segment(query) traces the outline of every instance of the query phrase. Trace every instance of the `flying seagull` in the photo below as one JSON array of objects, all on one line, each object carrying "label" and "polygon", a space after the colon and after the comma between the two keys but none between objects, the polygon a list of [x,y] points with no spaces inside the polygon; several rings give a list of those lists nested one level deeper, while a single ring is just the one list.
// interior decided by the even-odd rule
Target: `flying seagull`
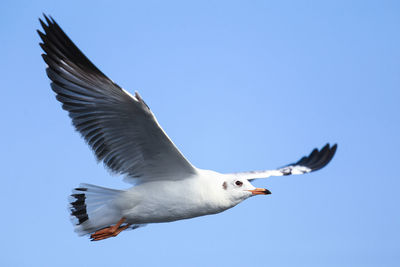
[{"label": "flying seagull", "polygon": [[331,147],[328,143],[320,150],[316,149],[295,163],[273,170],[258,171],[224,174],[209,170],[198,169],[186,159],[163,130],[148,106],[137,92],[133,95],[116,84],[98,69],[76,46],[53,19],[44,15],[44,21],[39,19],[45,33],[38,30],[41,41],[40,46],[45,52],[42,56],[47,65],[46,72],[51,81],[51,87],[62,106],[68,113],[74,126],[93,150],[98,160],[103,162],[113,173],[125,175],[125,180],[136,185],[127,190],[116,190],[88,184],[82,184],[74,190],[70,197],[71,218],[75,221],[75,231],[81,235],[90,234],[91,240],[96,241],[116,236],[125,229],[134,229],[149,223],[168,222],[200,216],[219,213],[235,206],[251,196],[271,194],[269,190],[262,188],[255,188],[250,182],[254,179],[308,173],[322,168],[328,164],[334,155],[337,148],[336,144]]}]

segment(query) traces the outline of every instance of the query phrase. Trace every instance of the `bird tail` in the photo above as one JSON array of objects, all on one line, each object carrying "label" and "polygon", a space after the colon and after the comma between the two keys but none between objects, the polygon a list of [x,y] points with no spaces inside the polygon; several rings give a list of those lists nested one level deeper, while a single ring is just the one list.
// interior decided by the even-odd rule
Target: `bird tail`
[{"label": "bird tail", "polygon": [[69,206],[71,214],[71,220],[75,226],[75,230],[79,235],[83,235],[91,233],[97,230],[108,226],[117,222],[122,217],[119,210],[115,206],[115,200],[118,195],[125,191],[106,188],[94,185],[86,184],[80,184],[80,187],[74,189],[69,199],[70,204]]}]

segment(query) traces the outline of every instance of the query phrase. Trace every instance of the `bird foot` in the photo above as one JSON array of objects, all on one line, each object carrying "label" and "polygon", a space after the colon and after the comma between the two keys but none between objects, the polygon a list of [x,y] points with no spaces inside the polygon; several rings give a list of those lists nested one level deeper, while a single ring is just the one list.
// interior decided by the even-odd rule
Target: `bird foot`
[{"label": "bird foot", "polygon": [[124,230],[128,228],[130,225],[131,224],[127,224],[123,226],[121,226],[125,221],[126,220],[125,218],[121,218],[119,222],[116,224],[102,229],[95,232],[90,236],[92,242],[93,241],[98,241],[112,237],[114,237],[116,236]]}]

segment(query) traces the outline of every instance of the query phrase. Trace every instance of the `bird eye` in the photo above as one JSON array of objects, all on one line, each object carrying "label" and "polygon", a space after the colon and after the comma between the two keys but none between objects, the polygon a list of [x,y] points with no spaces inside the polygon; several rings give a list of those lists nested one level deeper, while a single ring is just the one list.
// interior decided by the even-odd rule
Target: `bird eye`
[{"label": "bird eye", "polygon": [[235,184],[238,186],[242,186],[243,184],[244,183],[240,181],[236,181]]}]

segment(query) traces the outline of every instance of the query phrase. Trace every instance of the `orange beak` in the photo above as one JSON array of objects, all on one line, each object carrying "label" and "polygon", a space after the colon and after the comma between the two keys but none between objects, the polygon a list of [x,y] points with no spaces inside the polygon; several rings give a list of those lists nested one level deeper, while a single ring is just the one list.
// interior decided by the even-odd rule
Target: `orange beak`
[{"label": "orange beak", "polygon": [[247,190],[250,192],[254,195],[267,195],[272,193],[267,189],[261,188],[256,188],[253,190]]}]

